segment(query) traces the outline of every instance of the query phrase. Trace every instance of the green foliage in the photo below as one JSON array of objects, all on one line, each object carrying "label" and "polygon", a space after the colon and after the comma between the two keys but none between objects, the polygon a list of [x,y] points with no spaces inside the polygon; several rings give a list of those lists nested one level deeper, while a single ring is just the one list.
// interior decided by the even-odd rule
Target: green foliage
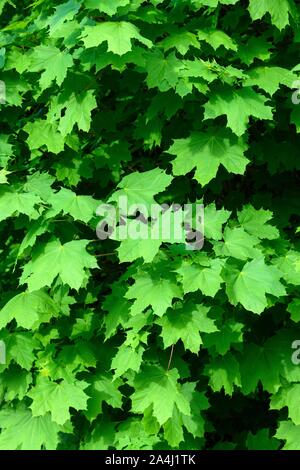
[{"label": "green foliage", "polygon": [[[300,449],[300,414],[299,410],[300,366],[292,362],[293,343],[300,338],[300,287],[299,108],[291,100],[299,76],[300,6],[293,0],[73,0],[1,1],[0,6],[0,79],[5,85],[5,98],[0,87],[0,179],[1,269],[0,340],[6,345],[6,362],[0,365],[0,449]],[[204,245],[201,251],[187,249],[184,228],[177,238],[161,233],[155,238],[156,223],[176,225],[176,209],[160,210],[156,221],[137,218],[137,212],[149,211],[153,204],[204,204]],[[132,206],[125,225],[137,237],[124,239],[116,232],[104,241],[95,234],[104,215],[96,209],[106,203],[117,207],[121,197]]]}]

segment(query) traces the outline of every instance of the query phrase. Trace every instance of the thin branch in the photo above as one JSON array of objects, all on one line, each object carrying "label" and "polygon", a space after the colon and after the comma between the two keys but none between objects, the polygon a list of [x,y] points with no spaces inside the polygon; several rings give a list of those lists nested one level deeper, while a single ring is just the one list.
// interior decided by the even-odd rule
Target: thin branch
[{"label": "thin branch", "polygon": [[167,368],[167,372],[169,371],[172,359],[175,346],[174,343],[171,348],[169,360]]}]

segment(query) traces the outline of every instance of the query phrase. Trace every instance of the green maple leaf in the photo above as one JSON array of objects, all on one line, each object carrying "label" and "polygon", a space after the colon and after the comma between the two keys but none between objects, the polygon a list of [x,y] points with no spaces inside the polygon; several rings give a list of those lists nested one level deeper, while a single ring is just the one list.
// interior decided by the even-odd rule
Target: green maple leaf
[{"label": "green maple leaf", "polygon": [[239,367],[239,363],[229,351],[225,356],[221,357],[217,357],[211,360],[205,368],[205,373],[209,378],[209,384],[213,391],[218,392],[224,388],[225,394],[232,395],[234,391],[234,386],[241,387],[241,380]]},{"label": "green maple leaf", "polygon": [[160,441],[160,440],[156,433],[146,433],[142,420],[134,418],[130,418],[121,423],[115,435],[114,444],[115,447],[122,450],[152,450]]},{"label": "green maple leaf", "polygon": [[259,257],[261,253],[259,249],[254,247],[259,244],[260,240],[256,237],[247,233],[243,228],[232,228],[226,227],[224,231],[224,242],[217,242],[214,246],[214,250],[217,256],[230,256],[238,259],[245,260],[252,258]]},{"label": "green maple leaf", "polygon": [[[134,172],[124,177],[118,185],[118,190],[109,198],[108,202],[118,202],[121,197],[126,197],[127,201],[128,207],[133,206],[137,209],[140,205],[144,205],[150,212],[151,205],[156,203],[154,197],[156,195],[165,190],[169,186],[173,179],[173,177],[167,174],[159,168],[155,168],[155,169],[143,172]],[[126,215],[133,215],[134,212],[127,212],[126,209],[124,211]],[[148,215],[142,214],[146,217]]]},{"label": "green maple leaf", "polygon": [[11,401],[17,398],[21,401],[24,397],[29,387],[32,382],[32,374],[20,368],[19,366],[13,365],[6,370],[2,372],[0,379],[0,385],[3,396],[6,401]]},{"label": "green maple leaf", "polygon": [[276,392],[280,386],[280,366],[276,360],[277,358],[274,354],[273,346],[270,342],[270,345],[259,346],[251,343],[244,345],[244,349],[243,354],[240,360],[240,365],[243,393],[248,394],[255,391],[260,380],[264,389],[272,393]]},{"label": "green maple leaf", "polygon": [[24,268],[21,280],[21,284],[27,283],[29,291],[31,292],[45,286],[50,287],[55,278],[59,275],[63,283],[68,284],[69,286],[78,290],[81,286],[86,276],[86,269],[97,268],[97,263],[94,257],[86,252],[86,247],[89,242],[88,240],[77,240],[66,243],[63,245],[57,240],[53,240],[44,246],[35,253],[32,259]]},{"label": "green maple leaf", "polygon": [[87,405],[87,409],[84,414],[92,422],[98,415],[102,413],[102,403],[106,403],[114,408],[122,408],[122,395],[118,388],[122,385],[122,381],[119,379],[112,381],[113,377],[108,374],[98,374],[92,378],[92,383],[86,390],[86,392],[91,398],[88,399]]},{"label": "green maple leaf", "polygon": [[279,390],[281,382],[281,378],[284,378],[288,383],[300,381],[300,371],[293,363],[291,358],[293,350],[292,344],[298,336],[296,328],[290,330],[282,329],[274,336],[268,339],[264,344],[259,346],[251,343],[244,346],[244,352],[240,360],[240,365],[243,389],[246,394],[254,392],[260,380],[264,389],[271,393],[275,393]]},{"label": "green maple leaf", "polygon": [[287,310],[290,314],[291,312],[291,319],[295,322],[299,322],[300,320],[300,301],[299,299],[295,299],[288,305]]},{"label": "green maple leaf", "polygon": [[184,437],[182,421],[181,415],[176,407],[174,407],[172,417],[166,421],[166,422],[163,426],[164,433],[164,437],[169,444],[173,447],[178,447],[180,443],[184,440]]},{"label": "green maple leaf", "polygon": [[249,10],[252,20],[260,19],[267,13],[269,13],[271,17],[272,23],[280,30],[289,24],[289,15],[295,16],[296,8],[293,0],[250,0]]},{"label": "green maple leaf", "polygon": [[32,292],[23,292],[17,295],[7,302],[0,312],[0,329],[7,325],[12,319],[16,320],[18,326],[28,329],[35,329],[42,321],[47,321],[58,312],[58,307],[52,299],[43,291],[36,291]]},{"label": "green maple leaf", "polygon": [[237,50],[237,47],[233,40],[225,33],[223,31],[214,29],[206,29],[208,30],[204,30],[198,31],[198,37],[200,41],[204,41],[211,45],[216,51],[220,46],[226,47],[224,48],[235,51]]},{"label": "green maple leaf", "polygon": [[[61,430],[59,426],[51,421],[50,414],[48,413],[43,416],[33,417],[31,412],[28,410],[20,407],[16,409],[5,408],[0,411],[0,418],[2,431],[0,435],[0,450],[41,450],[42,446],[49,450],[55,450],[59,441],[58,434]],[[19,432],[15,432],[17,428]]]},{"label": "green maple leaf", "polygon": [[29,218],[33,219],[37,218],[39,214],[35,206],[40,204],[42,202],[39,196],[32,193],[18,192],[13,191],[13,189],[4,188],[0,188],[0,221],[19,213],[26,214]]},{"label": "green maple leaf", "polygon": [[272,46],[267,40],[262,37],[250,37],[245,45],[239,45],[238,54],[244,64],[251,65],[256,57],[259,60],[265,61],[269,60],[271,54],[270,50]]},{"label": "green maple leaf", "polygon": [[224,87],[221,91],[213,92],[209,100],[205,105],[205,119],[214,119],[222,115],[227,115],[227,125],[237,136],[241,136],[246,132],[249,121],[249,117],[252,116],[258,119],[271,120],[273,119],[272,108],[266,104],[267,98],[257,93],[250,87],[245,87],[237,90]]},{"label": "green maple leaf", "polygon": [[[174,211],[170,208],[164,212],[159,207],[158,214],[151,217],[151,224],[143,221],[126,219],[125,224],[116,228],[110,238],[115,240],[122,241],[117,251],[121,262],[125,262],[132,261],[142,257],[147,264],[152,261],[158,252],[160,247],[163,242],[184,244],[186,241],[186,232],[184,228],[184,222],[186,215],[183,210]],[[142,212],[144,214],[145,208]]]},{"label": "green maple leaf", "polygon": [[[84,131],[88,132],[90,128],[91,120],[91,111],[97,107],[97,103],[92,90],[88,90],[79,94],[72,93],[68,100],[59,105],[55,112],[57,113],[60,120],[59,124],[58,129],[63,136],[70,134],[73,129],[74,125],[77,124],[78,128]],[[62,109],[66,109],[64,114],[61,118],[60,113]]]},{"label": "green maple leaf", "polygon": [[283,278],[289,283],[295,285],[300,285],[300,254],[298,251],[290,250],[285,256],[277,258],[274,264],[283,274]]},{"label": "green maple leaf", "polygon": [[68,69],[73,66],[73,60],[71,55],[66,52],[62,52],[57,48],[53,46],[43,45],[39,45],[33,49],[29,58],[30,60],[28,68],[31,72],[39,72],[43,70],[39,83],[42,90],[44,90],[50,86],[54,79],[59,87],[66,77]]},{"label": "green maple leaf", "polygon": [[88,9],[97,9],[101,12],[103,12],[110,16],[115,15],[119,7],[127,6],[130,2],[129,0],[85,0],[85,4]]},{"label": "green maple leaf", "polygon": [[247,262],[241,270],[233,267],[225,272],[226,290],[230,303],[236,306],[240,302],[245,309],[258,314],[262,313],[268,304],[266,294],[271,294],[277,297],[287,295],[284,286],[280,283],[280,279],[282,276],[281,272],[273,266],[266,265],[263,258],[257,258],[252,261]]},{"label": "green maple leaf", "polygon": [[267,239],[271,240],[279,237],[279,232],[277,228],[272,226],[268,222],[272,219],[273,215],[271,211],[262,209],[257,210],[249,204],[243,207],[242,211],[238,212],[238,218],[239,222],[244,229],[250,234],[261,239]]},{"label": "green maple leaf", "polygon": [[70,415],[69,408],[71,407],[77,410],[85,410],[87,407],[87,403],[88,397],[84,391],[88,384],[82,381],[77,381],[70,383],[63,381],[58,384],[44,377],[39,379],[34,387],[27,394],[33,401],[30,406],[33,416],[42,416],[48,412],[50,412],[52,420],[56,423],[62,425],[70,419]]},{"label": "green maple leaf", "polygon": [[173,417],[173,411],[175,407],[183,414],[189,416],[190,414],[190,405],[188,401],[182,393],[181,386],[178,382],[179,375],[176,369],[165,371],[158,366],[146,365],[141,373],[137,375],[134,381],[134,385],[135,391],[131,397],[132,403],[132,411],[135,413],[143,413],[149,406],[153,405],[153,415],[161,425],[165,424],[169,418]]},{"label": "green maple leaf", "polygon": [[274,437],[270,437],[270,433],[269,429],[261,429],[261,430],[257,432],[258,433],[254,435],[250,432],[247,437],[246,445],[248,450],[277,450],[280,445],[280,442],[276,439]]},{"label": "green maple leaf", "polygon": [[205,205],[204,209],[205,231],[205,237],[215,240],[220,240],[223,236],[222,229],[222,225],[227,222],[231,214],[231,212],[224,209],[217,210],[215,205],[216,204],[212,203],[208,205]]},{"label": "green maple leaf", "polygon": [[180,276],[180,280],[183,286],[184,293],[194,292],[199,290],[206,296],[214,297],[219,290],[223,281],[221,276],[221,272],[223,265],[222,261],[217,259],[204,259],[196,263],[192,263],[184,259],[181,265],[176,271]]},{"label": "green maple leaf", "polygon": [[61,212],[65,214],[69,214],[76,220],[80,220],[86,223],[90,221],[92,217],[96,215],[96,210],[99,204],[97,201],[90,196],[86,196],[78,195],[74,192],[70,190],[65,188],[61,188],[59,192],[52,194],[48,201],[52,208],[48,213],[47,217],[53,217],[53,215],[56,215]]},{"label": "green maple leaf", "polygon": [[[128,239],[123,240],[117,250],[120,262],[131,262],[139,258],[143,258],[146,263],[152,262],[154,258],[158,252],[160,247],[162,243],[162,239],[155,240],[150,238],[144,239],[139,239],[137,240],[128,238]],[[131,224],[141,225],[141,224],[132,220]]]},{"label": "green maple leaf", "polygon": [[127,320],[129,316],[130,303],[124,296],[126,292],[127,288],[125,286],[117,284],[112,285],[112,291],[105,299],[103,303],[103,309],[108,312],[105,316],[104,320],[105,330],[105,338],[107,339],[111,337],[116,331],[118,326],[124,324]]},{"label": "green maple leaf", "polygon": [[281,387],[276,394],[271,397],[270,409],[275,409],[279,410],[285,407],[289,408],[288,409],[288,416],[293,422],[296,426],[300,426],[300,417],[299,400],[300,384],[295,383],[287,387],[288,388]]},{"label": "green maple leaf", "polygon": [[28,176],[27,175],[27,180],[23,187],[26,192],[31,192],[39,196],[46,201],[48,201],[48,199],[51,195],[53,191],[51,187],[55,180],[49,173],[40,173],[38,171]]},{"label": "green maple leaf", "polygon": [[223,129],[217,130],[213,129],[206,133],[198,132],[193,132],[190,137],[183,139],[176,139],[167,152],[176,156],[172,163],[174,175],[182,175],[188,173],[196,167],[195,178],[203,185],[205,185],[216,176],[218,169],[221,164],[230,172],[237,174],[243,174],[249,161],[244,155],[247,147],[242,141]]},{"label": "green maple leaf", "polygon": [[137,348],[131,347],[133,346],[123,344],[118,350],[117,354],[114,357],[112,361],[111,368],[114,372],[114,378],[117,378],[121,376],[126,372],[130,370],[137,372],[139,371],[142,363],[142,357],[145,349],[141,346]]},{"label": "green maple leaf", "polygon": [[288,87],[288,88],[292,88],[293,83],[297,77],[292,71],[279,67],[271,66],[273,67],[264,66],[252,68],[247,73],[248,77],[245,82],[245,86],[257,86],[265,91],[271,95],[271,96],[279,89],[280,85],[284,85]]},{"label": "green maple leaf", "polygon": [[23,129],[23,130],[29,134],[27,141],[28,145],[31,150],[39,149],[41,147],[46,146],[49,151],[58,154],[64,150],[65,141],[63,137],[58,130],[58,125],[56,122],[52,123],[46,120],[38,119],[33,122],[27,122]]},{"label": "green maple leaf", "polygon": [[132,50],[132,40],[135,39],[148,47],[152,47],[152,42],[141,35],[138,28],[134,24],[125,21],[113,22],[107,21],[93,26],[85,26],[83,30],[82,37],[84,44],[86,48],[96,47],[106,41],[108,45],[108,51],[118,55],[122,55]]},{"label": "green maple leaf", "polygon": [[80,8],[80,2],[74,0],[70,0],[66,2],[59,5],[55,8],[55,13],[47,19],[47,25],[49,25],[49,33],[50,37],[55,35],[56,31],[59,30],[64,23],[73,19],[73,18]]},{"label": "green maple leaf", "polygon": [[179,80],[179,75],[180,71],[184,69],[184,63],[177,58],[174,52],[170,53],[165,57],[160,51],[156,50],[156,51],[152,53],[148,53],[146,56],[146,60],[147,82],[148,88],[154,88],[158,87],[160,91],[164,92],[176,86]]},{"label": "green maple leaf", "polygon": [[214,320],[209,318],[206,314],[211,310],[203,305],[196,305],[186,302],[182,308],[177,308],[168,312],[160,319],[155,322],[162,327],[161,334],[165,348],[177,343],[181,339],[185,348],[196,354],[198,353],[202,343],[201,333],[208,333],[217,331]]},{"label": "green maple leaf", "polygon": [[130,311],[133,316],[143,311],[151,305],[155,315],[162,316],[171,305],[174,298],[182,298],[182,291],[173,278],[161,278],[161,276],[157,277],[152,276],[147,273],[142,272],[135,277],[135,283],[129,287],[127,293],[125,294],[125,298],[130,299],[136,299],[133,303]]},{"label": "green maple leaf", "polygon": [[8,365],[12,361],[19,365],[26,370],[30,370],[34,361],[35,361],[36,357],[33,350],[40,348],[37,341],[30,333],[14,333],[8,335],[5,329],[4,332],[1,336],[5,343],[6,347],[6,364]]},{"label": "green maple leaf", "polygon": [[243,335],[242,330],[245,326],[243,324],[230,319],[222,326],[222,330],[203,335],[203,343],[206,348],[215,348],[218,354],[223,355],[227,353],[231,348],[231,346],[235,344],[242,343],[243,339]]},{"label": "green maple leaf", "polygon": [[163,47],[165,51],[168,51],[169,49],[176,48],[180,54],[185,55],[192,46],[198,49],[200,48],[199,40],[198,42],[196,35],[188,31],[180,30],[176,30],[171,33],[168,37],[162,40],[159,44]]},{"label": "green maple leaf", "polygon": [[182,387],[182,394],[186,397],[190,404],[191,410],[191,415],[182,415],[182,420],[183,424],[189,432],[195,437],[203,437],[205,430],[205,418],[203,417],[201,412],[208,409],[210,407],[209,402],[203,391],[202,393],[195,390],[197,384],[192,382],[186,382]]},{"label": "green maple leaf", "polygon": [[80,450],[107,450],[111,447],[111,443],[114,441],[116,432],[114,423],[110,419],[107,414],[100,419],[97,420],[97,424],[95,426],[92,430],[91,433],[84,437],[84,438],[80,445]]},{"label": "green maple leaf", "polygon": [[281,421],[277,430],[275,437],[278,439],[284,440],[285,444],[282,450],[300,450],[300,426],[295,424],[290,420],[286,421]]}]

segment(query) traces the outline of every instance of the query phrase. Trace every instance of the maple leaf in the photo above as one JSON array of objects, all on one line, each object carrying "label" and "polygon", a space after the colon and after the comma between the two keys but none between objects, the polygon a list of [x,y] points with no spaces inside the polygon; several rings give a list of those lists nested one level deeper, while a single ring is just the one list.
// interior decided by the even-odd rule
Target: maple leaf
[{"label": "maple leaf", "polygon": [[216,240],[220,240],[222,237],[222,225],[227,222],[231,214],[231,212],[225,209],[217,210],[215,204],[211,203],[210,205],[205,205],[204,209],[205,225],[205,234],[206,238],[210,238]]},{"label": "maple leaf", "polygon": [[238,54],[242,61],[247,65],[251,65],[255,58],[265,61],[269,60],[271,54],[270,50],[272,46],[265,38],[261,37],[250,37],[245,45],[239,45]]},{"label": "maple leaf", "polygon": [[32,377],[31,373],[26,371],[22,369],[16,365],[10,365],[9,369],[6,369],[1,375],[0,382],[0,386],[2,391],[3,397],[6,401],[11,401],[17,398],[20,400],[22,400],[26,394],[28,389],[32,382]]},{"label": "maple leaf", "polygon": [[221,46],[225,47],[227,49],[236,51],[237,47],[233,40],[225,33],[223,31],[214,29],[209,29],[205,30],[202,30],[198,31],[198,37],[200,41],[204,41],[211,45],[215,50],[219,48]]},{"label": "maple leaf", "polygon": [[214,244],[214,250],[217,256],[230,256],[238,259],[245,260],[250,258],[260,257],[261,251],[255,247],[259,244],[260,240],[256,237],[247,233],[244,229],[238,227],[233,229],[226,227],[224,231],[224,242],[219,242]]},{"label": "maple leaf", "polygon": [[[200,48],[199,40],[198,42],[196,35],[188,31],[183,31],[179,29],[179,30],[174,31],[166,38],[161,41],[160,44],[166,52],[170,49],[175,48],[184,56],[192,46],[198,49]],[[150,68],[149,71],[150,74]]]},{"label": "maple leaf", "polygon": [[15,333],[8,335],[6,330],[4,330],[0,338],[4,340],[6,347],[6,365],[8,366],[12,360],[13,361],[24,369],[29,370],[31,369],[36,357],[33,351],[39,348],[39,344],[35,337],[34,339],[31,334],[26,332]]},{"label": "maple leaf", "polygon": [[64,137],[60,133],[58,130],[58,124],[49,122],[45,120],[40,119],[33,122],[29,122],[24,126],[23,130],[29,134],[27,141],[30,150],[38,149],[41,147],[46,146],[49,151],[57,154],[63,151],[65,143]]},{"label": "maple leaf", "polygon": [[27,177],[27,181],[23,186],[23,188],[26,192],[36,194],[34,195],[40,196],[43,200],[48,201],[48,199],[51,195],[53,191],[51,187],[55,180],[49,173],[42,173],[38,172],[33,173]]},{"label": "maple leaf", "polygon": [[111,366],[111,369],[114,370],[114,379],[119,377],[123,375],[126,371],[131,370],[138,372],[140,369],[142,362],[142,357],[145,349],[141,346],[137,348],[123,344],[118,350],[117,354],[113,358]]},{"label": "maple leaf", "polygon": [[129,4],[129,0],[113,0],[115,1],[107,0],[86,0],[85,3],[86,7],[90,9],[97,9],[101,12],[103,12],[110,16],[115,15],[119,7],[123,7],[128,5]]},{"label": "maple leaf", "polygon": [[69,214],[76,220],[80,220],[86,223],[90,221],[92,217],[96,215],[96,210],[99,204],[97,201],[90,196],[77,195],[76,193],[70,190],[65,188],[61,188],[59,192],[52,194],[48,201],[52,206],[52,210],[48,213],[47,217],[52,217],[56,215],[61,212],[65,214]]},{"label": "maple leaf", "polygon": [[267,223],[272,219],[273,215],[271,211],[266,210],[262,209],[256,210],[252,205],[248,204],[242,210],[238,212],[238,219],[242,227],[250,234],[256,237],[263,239],[267,239],[271,240],[279,237],[279,232],[277,228]]},{"label": "maple leaf", "polygon": [[55,7],[55,13],[48,18],[46,23],[49,27],[49,36],[55,36],[56,31],[67,21],[71,21],[80,8],[80,2],[73,0],[68,0],[68,1],[59,5]]},{"label": "maple leaf", "polygon": [[[59,440],[58,434],[62,429],[57,424],[52,422],[49,413],[45,414],[44,416],[34,417],[30,411],[20,407],[16,409],[7,408],[0,411],[1,426],[2,430],[0,437],[0,450],[40,450],[43,446],[48,450],[56,450]],[[17,428],[19,432],[15,432]]]},{"label": "maple leaf", "polygon": [[[245,309],[258,314],[262,313],[267,306],[267,302],[266,293],[271,294],[277,297],[286,295],[286,290],[279,280],[282,276],[281,272],[273,266],[266,265],[263,258],[255,258],[253,261],[247,262],[241,270],[233,267],[230,271],[227,271],[225,275],[226,287],[226,292],[231,303],[236,306],[240,302]],[[252,292],[251,296],[249,296],[249,292]]]},{"label": "maple leaf", "polygon": [[35,329],[42,321],[47,321],[58,312],[58,307],[52,299],[44,291],[36,291],[32,292],[23,292],[17,295],[7,302],[0,312],[0,328],[2,328],[15,318],[17,325],[26,329]]},{"label": "maple leaf", "polygon": [[122,394],[118,389],[122,384],[121,379],[112,381],[112,376],[102,374],[98,374],[93,377],[92,383],[86,390],[86,392],[91,398],[88,399],[87,405],[87,409],[85,412],[86,417],[92,422],[98,415],[102,413],[102,403],[106,403],[115,408],[122,408]]},{"label": "maple leaf", "polygon": [[300,433],[300,426],[295,424],[290,420],[287,421],[280,421],[279,426],[275,435],[276,438],[281,439],[285,441],[285,444],[282,450],[300,450],[300,443],[299,439]]},{"label": "maple leaf", "polygon": [[182,61],[178,60],[174,52],[170,53],[166,57],[159,51],[154,51],[156,52],[146,54],[147,84],[149,88],[153,88],[158,87],[160,91],[164,92],[176,86],[179,80],[179,75],[180,71],[184,69],[184,64]]},{"label": "maple leaf", "polygon": [[14,192],[13,189],[4,188],[0,188],[0,221],[12,216],[17,213],[26,214],[29,218],[33,219],[37,218],[39,214],[35,206],[40,204],[42,202],[40,197],[32,193],[18,192]]},{"label": "maple leaf", "polygon": [[247,73],[248,77],[245,81],[245,86],[257,86],[262,89],[268,93],[272,96],[279,88],[281,84],[286,86],[291,89],[293,84],[297,77],[293,72],[287,69],[280,67],[269,67],[265,66],[263,67],[257,67],[250,69]]},{"label": "maple leaf", "polygon": [[132,40],[135,39],[148,47],[152,47],[152,42],[141,35],[138,28],[134,24],[125,21],[113,22],[108,21],[92,26],[85,26],[83,30],[82,37],[84,44],[86,48],[96,47],[106,41],[108,45],[108,51],[115,53],[115,54],[122,55],[132,50]]},{"label": "maple leaf", "polygon": [[[54,106],[55,113],[60,120],[58,127],[58,129],[63,136],[70,134],[73,129],[74,125],[77,124],[78,128],[82,130],[87,132],[90,128],[91,118],[91,111],[97,107],[97,103],[92,90],[88,90],[79,94],[72,93],[68,100],[64,102],[57,105],[57,110]],[[65,114],[61,117],[61,111],[65,109]]]},{"label": "maple leaf", "polygon": [[291,250],[285,254],[285,256],[277,258],[274,264],[282,273],[283,278],[289,283],[296,285],[300,285],[300,253],[297,251]]},{"label": "maple leaf", "polygon": [[272,22],[279,30],[283,29],[289,22],[289,15],[295,16],[296,7],[293,0],[250,0],[249,8],[248,8],[252,19],[254,20],[261,19],[266,13],[270,14]]},{"label": "maple leaf", "polygon": [[142,272],[135,277],[135,283],[131,286],[128,289],[125,296],[128,299],[136,299],[133,303],[130,310],[131,314],[134,315],[143,311],[151,305],[155,315],[162,316],[171,305],[174,298],[182,298],[182,292],[180,288],[172,278],[168,279],[169,278],[154,277],[146,273]]},{"label": "maple leaf", "polygon": [[176,271],[180,276],[180,280],[183,286],[184,293],[194,292],[200,290],[205,295],[212,297],[214,297],[219,290],[223,281],[221,276],[221,272],[223,265],[222,261],[218,259],[212,259],[204,258],[202,262],[200,259],[197,263],[192,263],[189,261],[183,260],[182,264]]},{"label": "maple leaf", "polygon": [[[125,215],[132,215],[134,214],[127,210],[132,206],[131,210],[135,211],[141,205],[146,207],[150,212],[151,205],[156,203],[154,197],[156,195],[165,190],[169,186],[173,179],[173,177],[167,174],[162,170],[156,167],[155,169],[143,172],[134,172],[124,177],[117,186],[118,190],[114,192],[112,196],[108,200],[108,202],[118,202],[121,197],[126,197],[128,206],[124,209]],[[146,213],[142,215],[146,217]]]},{"label": "maple leaf", "polygon": [[245,394],[251,393],[255,391],[259,382],[262,383],[263,389],[271,393],[275,393],[279,390],[281,382],[281,377],[285,378],[288,382],[299,381],[299,369],[291,362],[291,344],[295,338],[295,334],[294,330],[281,330],[275,335],[270,338],[262,345],[250,343],[244,345],[243,353],[239,360],[241,373],[242,387]]},{"label": "maple leaf", "polygon": [[277,450],[280,445],[279,441],[273,437],[271,439],[269,429],[262,429],[254,435],[251,433],[248,434],[246,443],[247,445],[247,449],[250,450]]},{"label": "maple leaf", "polygon": [[196,354],[199,352],[200,346],[202,344],[201,334],[202,332],[207,333],[217,331],[217,328],[214,323],[214,320],[209,318],[206,314],[211,310],[203,305],[196,305],[187,302],[182,308],[177,308],[168,312],[160,319],[155,322],[162,327],[161,336],[162,336],[165,348],[177,343],[181,339],[185,348]]},{"label": "maple leaf", "polygon": [[31,292],[45,286],[50,286],[56,277],[59,275],[63,283],[68,284],[69,286],[78,290],[82,284],[86,275],[85,269],[97,268],[97,263],[94,257],[86,252],[86,247],[89,242],[88,240],[79,240],[68,242],[63,245],[57,240],[52,240],[35,253],[32,259],[24,268],[20,283],[23,284],[27,283],[29,291]]},{"label": "maple leaf", "polygon": [[176,139],[167,152],[176,156],[172,163],[174,175],[180,175],[188,173],[196,167],[195,177],[203,186],[216,176],[218,169],[221,164],[230,172],[238,174],[243,174],[249,161],[244,155],[247,148],[245,144],[225,130],[214,130],[204,133],[199,132],[191,134],[191,136],[185,139]]},{"label": "maple leaf", "polygon": [[235,358],[229,351],[225,356],[212,359],[209,363],[205,368],[205,373],[209,378],[209,384],[213,391],[220,391],[224,388],[225,394],[232,395],[234,391],[234,386],[241,387],[241,381],[238,361]]},{"label": "maple leaf", "polygon": [[258,119],[273,120],[272,108],[266,104],[267,98],[257,93],[250,87],[246,87],[236,90],[224,87],[222,90],[213,93],[209,100],[205,105],[205,119],[214,119],[219,116],[223,115],[227,115],[227,124],[237,136],[242,136],[246,131],[249,121],[250,116],[256,117]]},{"label": "maple leaf", "polygon": [[187,398],[190,404],[191,411],[191,415],[186,415],[182,414],[182,420],[183,424],[190,433],[195,437],[203,437],[205,429],[205,419],[201,412],[208,409],[210,405],[208,400],[204,392],[200,392],[196,390],[196,383],[190,382],[185,382],[182,387],[182,391],[183,395]]},{"label": "maple leaf", "polygon": [[143,413],[149,406],[153,405],[153,415],[161,425],[165,424],[167,420],[173,416],[173,411],[175,407],[185,415],[190,416],[190,405],[188,401],[181,392],[181,386],[178,382],[178,373],[176,369],[172,369],[167,372],[157,366],[148,365],[143,368],[143,372],[138,375],[134,381],[135,392],[131,395],[132,405],[132,411],[136,413]]},{"label": "maple leaf", "polygon": [[295,322],[299,322],[300,320],[300,301],[299,299],[295,299],[290,303],[289,304],[287,310],[290,314],[291,312],[291,319]]},{"label": "maple leaf", "polygon": [[210,348],[214,348],[219,355],[224,355],[230,350],[231,346],[235,344],[242,343],[243,337],[242,328],[243,330],[244,325],[234,320],[228,320],[224,326],[223,324],[221,331],[211,332],[208,334],[203,335],[203,340],[204,346]]},{"label": "maple leaf", "polygon": [[71,383],[64,381],[58,384],[49,380],[48,378],[43,377],[38,380],[36,385],[26,394],[33,400],[30,406],[33,416],[42,416],[48,412],[50,412],[52,420],[56,423],[62,425],[70,419],[70,415],[69,408],[71,407],[77,410],[85,410],[87,407],[87,403],[88,397],[84,391],[88,384],[82,381]]},{"label": "maple leaf", "polygon": [[296,426],[300,426],[300,412],[298,403],[298,399],[300,390],[300,384],[295,383],[287,387],[281,387],[276,394],[272,396],[270,405],[270,409],[275,409],[279,410],[285,407],[289,408],[288,409],[288,416],[293,422]]},{"label": "maple leaf", "polygon": [[73,66],[73,60],[71,55],[66,52],[62,52],[57,48],[53,46],[40,45],[33,49],[29,59],[30,59],[28,69],[32,72],[39,72],[44,70],[40,78],[39,83],[42,90],[44,90],[50,86],[54,79],[59,87],[66,77],[68,69]]}]

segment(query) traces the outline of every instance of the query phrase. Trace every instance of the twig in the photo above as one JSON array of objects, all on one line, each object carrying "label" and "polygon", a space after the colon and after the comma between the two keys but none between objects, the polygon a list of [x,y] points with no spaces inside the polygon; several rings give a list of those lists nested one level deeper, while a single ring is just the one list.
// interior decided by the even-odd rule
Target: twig
[{"label": "twig", "polygon": [[173,344],[171,348],[169,360],[167,368],[167,372],[168,372],[170,367],[173,355],[175,345]]}]

